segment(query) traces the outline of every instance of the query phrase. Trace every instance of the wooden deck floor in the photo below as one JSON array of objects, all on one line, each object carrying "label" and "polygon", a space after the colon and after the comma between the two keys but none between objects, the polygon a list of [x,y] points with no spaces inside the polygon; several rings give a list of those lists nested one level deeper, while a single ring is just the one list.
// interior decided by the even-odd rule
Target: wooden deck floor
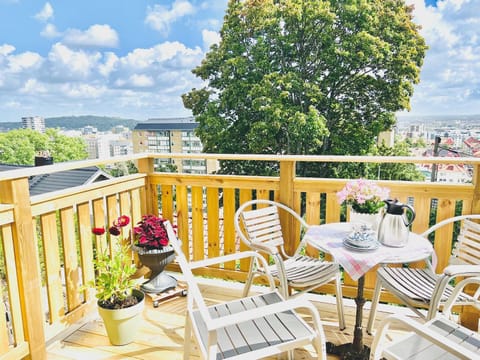
[{"label": "wooden deck floor", "polygon": [[[186,297],[178,297],[162,303],[155,309],[148,296],[143,316],[143,324],[133,343],[122,346],[110,346],[102,321],[95,313],[74,331],[48,345],[48,359],[55,360],[87,359],[91,360],[106,359],[162,359],[171,360],[183,358],[184,315],[186,310]],[[347,327],[343,332],[339,331],[334,297],[314,295],[310,295],[319,310],[327,340],[336,344],[351,342],[355,318],[354,300],[345,299],[345,311]],[[208,301],[214,302],[241,297],[241,284],[228,282],[209,281],[205,280],[201,287]],[[309,352],[309,348],[296,350],[295,359],[314,359],[315,351]],[[394,309],[390,307],[381,307],[376,321],[379,321]],[[370,345],[373,338],[365,333],[364,338],[365,345]],[[363,326],[367,321],[369,303],[367,302],[364,313]],[[199,359],[196,350],[190,359]],[[327,359],[337,359],[336,356],[329,355]],[[402,311],[402,308],[395,307],[395,312]]]}]

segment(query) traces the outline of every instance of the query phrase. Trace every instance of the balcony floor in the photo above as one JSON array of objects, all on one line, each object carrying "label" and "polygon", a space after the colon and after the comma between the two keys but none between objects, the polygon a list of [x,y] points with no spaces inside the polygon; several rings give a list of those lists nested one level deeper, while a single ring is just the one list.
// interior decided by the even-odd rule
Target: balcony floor
[{"label": "balcony floor", "polygon": [[[184,316],[186,309],[186,297],[179,297],[168,300],[160,304],[157,308],[153,308],[151,299],[147,295],[147,300],[143,316],[143,324],[133,343],[122,346],[112,346],[109,342],[102,321],[96,313],[88,320],[79,325],[76,330],[57,339],[48,346],[48,360],[87,359],[91,360],[104,359],[183,359],[183,352]],[[355,305],[353,300],[345,299],[345,312],[347,328],[342,332],[338,329],[335,298],[331,296],[309,295],[319,311],[327,341],[339,344],[351,341],[355,319]],[[221,301],[241,297],[242,284],[230,282],[207,280],[202,280],[201,288],[208,302]],[[377,322],[393,311],[397,313],[404,312],[411,315],[406,309],[400,307],[380,306],[378,311]],[[309,352],[309,348],[296,350],[294,359],[314,359],[315,351]],[[366,302],[364,313],[363,325],[366,325],[370,303]],[[364,338],[365,345],[370,345],[373,338],[365,333]],[[192,359],[199,359],[198,352],[194,349]],[[337,359],[338,357],[329,354],[327,359]],[[398,331],[396,336],[401,336],[402,332]]]}]

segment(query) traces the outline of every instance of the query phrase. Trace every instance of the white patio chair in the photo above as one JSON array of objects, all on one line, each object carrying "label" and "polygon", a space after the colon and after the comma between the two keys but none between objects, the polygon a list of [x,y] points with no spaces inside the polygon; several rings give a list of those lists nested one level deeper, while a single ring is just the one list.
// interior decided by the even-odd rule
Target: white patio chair
[{"label": "white patio chair", "polygon": [[[317,258],[301,255],[305,245],[305,240],[301,241],[293,256],[288,256],[285,251],[283,235],[279,215],[279,209],[284,210],[294,218],[301,229],[307,229],[308,225],[295,211],[280,203],[268,200],[252,200],[246,202],[239,207],[235,214],[234,221],[235,228],[241,240],[253,250],[270,256],[273,261],[273,265],[266,266],[256,261],[252,261],[245,286],[244,295],[247,294],[255,277],[263,275],[266,271],[270,271],[273,277],[278,279],[280,292],[284,298],[290,297],[289,288],[302,289],[293,296],[312,290],[322,285],[333,281],[335,282],[337,310],[340,330],[345,328],[340,270],[338,263],[323,261]],[[262,208],[258,205],[268,205]],[[254,210],[246,210],[250,207]]]},{"label": "white patio chair", "polygon": [[[427,267],[423,269],[418,268],[390,267],[385,266],[378,269],[376,283],[367,328],[367,332],[371,334],[382,287],[393,294],[418,315],[425,320],[431,320],[443,306],[453,291],[453,287],[449,285],[451,281],[461,277],[480,276],[480,225],[470,220],[480,219],[480,214],[475,215],[463,215],[450,218],[442,221],[420,234],[425,237],[439,228],[458,221],[463,223],[448,265],[441,274],[436,274],[434,270],[436,265],[427,260]],[[457,305],[467,305],[475,302],[473,297],[461,292],[455,300]],[[418,309],[428,309],[427,314]]]},{"label": "white patio chair", "polygon": [[[371,360],[385,359],[389,360],[412,359],[430,360],[445,359],[462,359],[467,360],[480,359],[480,334],[464,327],[451,320],[452,316],[451,309],[458,299],[466,285],[473,284],[480,286],[480,277],[470,277],[458,283],[453,292],[445,304],[442,314],[438,313],[433,319],[425,323],[413,320],[405,316],[391,315],[383,320],[373,341],[370,356]],[[403,329],[412,332],[406,335],[389,342],[387,336],[392,326],[399,326]],[[477,296],[476,301],[476,308],[480,304]]]},{"label": "white patio chair", "polygon": [[[176,257],[188,285],[186,322],[185,327],[184,352],[184,359],[189,359],[191,348],[191,334],[195,336],[203,359],[256,359],[286,352],[290,359],[294,353],[292,349],[312,344],[317,353],[319,359],[326,359],[325,337],[317,309],[305,297],[285,301],[275,289],[274,280],[268,272],[264,274],[269,281],[270,287],[268,292],[223,303],[207,306],[203,298],[191,269],[193,269],[236,260],[248,257],[257,258],[259,262],[266,262],[260,255],[252,251],[244,252],[198,261],[187,262],[181,248],[180,242],[177,238],[170,223],[165,222],[170,242],[176,253]],[[314,325],[309,325],[295,310],[304,309]]]}]

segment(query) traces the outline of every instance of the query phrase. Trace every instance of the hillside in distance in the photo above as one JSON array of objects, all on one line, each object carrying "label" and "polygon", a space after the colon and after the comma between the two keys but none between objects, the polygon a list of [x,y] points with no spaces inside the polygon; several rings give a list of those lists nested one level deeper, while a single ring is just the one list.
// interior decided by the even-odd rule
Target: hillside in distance
[{"label": "hillside in distance", "polygon": [[117,117],[111,117],[88,115],[83,116],[67,116],[51,118],[45,118],[46,127],[53,128],[60,128],[68,130],[73,129],[77,129],[82,128],[86,126],[92,126],[96,127],[100,131],[107,131],[111,129],[116,126],[122,125],[132,130],[136,125],[140,121],[138,120],[121,118]]},{"label": "hillside in distance", "polygon": [[[89,125],[95,127],[100,131],[107,131],[112,129],[113,127],[121,125],[125,126],[132,130],[140,120],[138,120],[113,117],[86,115],[83,116],[66,116],[49,118],[45,118],[45,126],[48,128],[58,128],[68,130],[73,130],[82,128]],[[22,128],[22,122],[0,122],[0,131],[6,131]]]}]

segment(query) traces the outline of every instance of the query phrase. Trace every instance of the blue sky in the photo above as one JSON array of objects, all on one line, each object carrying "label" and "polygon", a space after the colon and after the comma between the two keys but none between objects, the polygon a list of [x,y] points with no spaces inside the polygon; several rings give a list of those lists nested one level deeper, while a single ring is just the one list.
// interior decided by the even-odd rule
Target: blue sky
[{"label": "blue sky", "polygon": [[[219,41],[219,32],[228,0],[96,0],[68,1],[0,0],[0,121],[20,121],[22,116],[40,115],[46,117],[69,115],[88,115],[116,116],[144,120],[154,117],[189,116],[189,111],[183,108],[180,95],[203,84],[190,71],[203,60],[211,44]],[[443,114],[480,114],[480,0],[405,0],[415,6],[415,22],[423,26],[421,32],[430,47],[422,71],[420,84],[416,86],[410,115]]]}]

